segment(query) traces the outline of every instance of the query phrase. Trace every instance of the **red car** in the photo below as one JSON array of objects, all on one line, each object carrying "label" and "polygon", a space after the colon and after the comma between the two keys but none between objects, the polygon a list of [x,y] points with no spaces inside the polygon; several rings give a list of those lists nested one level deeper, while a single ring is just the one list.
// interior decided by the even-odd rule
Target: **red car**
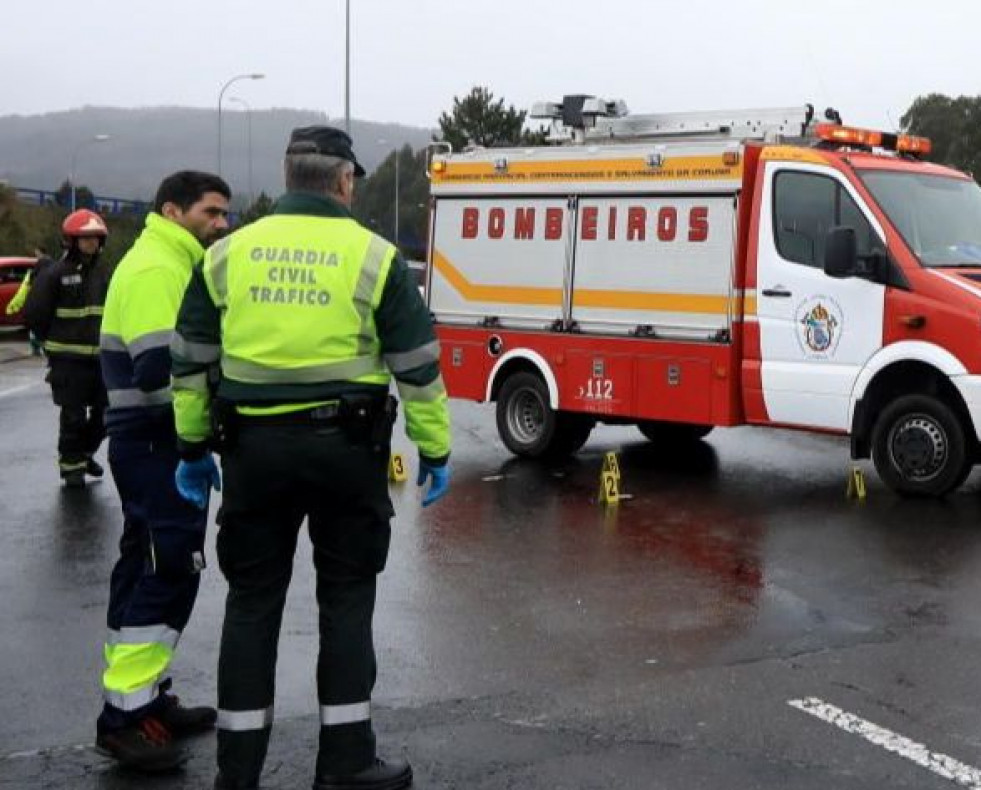
[{"label": "red car", "polygon": [[17,326],[23,324],[22,312],[20,311],[8,316],[6,310],[8,304],[20,287],[21,283],[34,266],[37,259],[28,257],[0,257],[0,326]]}]

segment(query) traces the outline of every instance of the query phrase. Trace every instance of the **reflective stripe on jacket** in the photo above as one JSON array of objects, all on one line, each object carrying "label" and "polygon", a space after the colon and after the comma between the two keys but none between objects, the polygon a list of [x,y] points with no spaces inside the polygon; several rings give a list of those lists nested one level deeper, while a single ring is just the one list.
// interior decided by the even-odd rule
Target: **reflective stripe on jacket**
[{"label": "reflective stripe on jacket", "polygon": [[76,250],[60,260],[40,267],[32,275],[24,306],[25,324],[42,342],[48,356],[92,359],[98,356],[100,323],[112,270],[102,258],[89,263],[81,262]]}]

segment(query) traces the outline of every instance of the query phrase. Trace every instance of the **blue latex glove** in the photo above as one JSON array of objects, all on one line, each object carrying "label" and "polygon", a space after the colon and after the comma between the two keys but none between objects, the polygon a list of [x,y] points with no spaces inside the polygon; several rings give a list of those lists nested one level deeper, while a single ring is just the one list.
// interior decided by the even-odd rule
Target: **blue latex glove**
[{"label": "blue latex glove", "polygon": [[422,486],[426,483],[427,479],[431,479],[431,484],[422,501],[424,507],[431,505],[447,493],[450,481],[450,472],[449,465],[437,466],[431,465],[424,460],[420,458],[417,480],[417,485]]},{"label": "blue latex glove", "polygon": [[207,509],[210,488],[221,491],[221,482],[220,473],[210,453],[194,461],[180,461],[175,474],[175,482],[178,491],[183,498],[201,509]]}]

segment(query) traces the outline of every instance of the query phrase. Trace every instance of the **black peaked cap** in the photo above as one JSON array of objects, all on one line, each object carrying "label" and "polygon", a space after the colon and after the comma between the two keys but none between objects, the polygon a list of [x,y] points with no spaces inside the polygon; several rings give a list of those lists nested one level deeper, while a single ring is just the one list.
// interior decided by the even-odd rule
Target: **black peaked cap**
[{"label": "black peaked cap", "polygon": [[328,126],[319,125],[296,128],[292,131],[286,153],[291,154],[314,153],[341,158],[353,163],[356,177],[362,177],[367,173],[357,160],[353,150],[351,137],[343,130]]}]

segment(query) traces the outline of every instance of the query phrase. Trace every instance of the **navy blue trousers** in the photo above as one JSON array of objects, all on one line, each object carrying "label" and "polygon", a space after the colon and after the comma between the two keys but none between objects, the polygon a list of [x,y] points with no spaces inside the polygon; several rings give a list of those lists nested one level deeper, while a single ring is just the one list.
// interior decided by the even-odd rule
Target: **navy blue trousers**
[{"label": "navy blue trousers", "polygon": [[[207,510],[200,510],[180,497],[173,476],[179,461],[175,435],[170,434],[154,439],[111,436],[107,458],[122,502],[124,524],[118,560],[112,572],[107,620],[109,632],[106,653],[108,669],[103,681],[107,699],[99,721],[99,729],[112,729],[126,726],[152,713],[168,683],[165,674],[171,653],[189,619],[196,597],[203,565]],[[139,688],[128,694],[119,692],[119,677],[143,677]],[[118,659],[120,644],[128,655]]]}]

